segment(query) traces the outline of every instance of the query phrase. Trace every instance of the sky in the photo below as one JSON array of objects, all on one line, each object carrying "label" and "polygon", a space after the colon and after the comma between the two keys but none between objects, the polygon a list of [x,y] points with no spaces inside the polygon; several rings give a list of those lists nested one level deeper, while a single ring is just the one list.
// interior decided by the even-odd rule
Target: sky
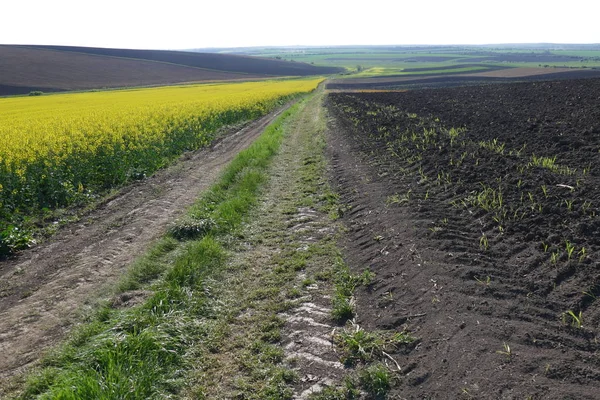
[{"label": "sky", "polygon": [[0,44],[35,44],[150,49],[181,49],[223,47],[425,44],[568,43],[600,43],[600,30],[597,19],[600,6],[595,0],[556,1],[552,0],[503,0],[492,2],[480,0],[400,0],[394,1],[372,0],[305,0],[293,1],[255,0],[251,1],[227,0],[166,0],[162,1],[148,0],[4,0],[1,9],[3,17],[0,26]]}]

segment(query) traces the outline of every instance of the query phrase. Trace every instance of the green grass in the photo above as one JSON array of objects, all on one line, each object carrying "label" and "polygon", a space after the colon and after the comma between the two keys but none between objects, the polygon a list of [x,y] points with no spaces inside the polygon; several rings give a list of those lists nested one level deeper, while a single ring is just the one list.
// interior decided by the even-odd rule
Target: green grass
[{"label": "green grass", "polygon": [[359,378],[361,385],[365,390],[368,393],[375,399],[383,399],[392,387],[392,376],[389,370],[382,363],[375,363],[366,368],[360,373]]},{"label": "green grass", "polygon": [[[118,286],[120,291],[137,289],[154,280],[148,288],[151,294],[141,306],[125,309],[116,309],[106,306],[99,309],[94,317],[74,334],[70,341],[42,361],[40,370],[29,377],[24,391],[20,398],[63,399],[145,399],[170,397],[184,386],[185,371],[196,361],[189,351],[191,344],[214,337],[216,328],[204,320],[211,318],[209,282],[220,274],[227,258],[224,239],[236,231],[251,208],[255,205],[263,183],[267,178],[267,169],[284,136],[283,123],[298,111],[298,104],[284,113],[277,121],[270,125],[256,142],[240,154],[226,169],[219,182],[191,208],[186,221],[210,220],[215,221],[192,240],[181,242],[169,237],[164,238],[144,257],[134,264]],[[256,353],[263,357],[277,357],[277,352],[269,353],[266,346]]]},{"label": "green grass", "polygon": [[[570,50],[560,50],[536,48],[499,48],[492,46],[432,46],[428,47],[390,46],[342,46],[344,47],[312,48],[247,49],[247,54],[281,59],[290,61],[312,63],[316,65],[344,67],[350,72],[355,72],[359,64],[364,70],[360,76],[396,75],[406,68],[430,68],[434,67],[455,66],[459,64],[475,64],[472,59],[482,57],[478,52],[491,52],[498,55],[507,54],[544,54],[548,50],[553,54],[583,57],[583,60],[560,62],[538,62],[492,62],[480,63],[483,69],[495,65],[499,66],[539,68],[541,66],[555,67],[563,66],[575,68],[586,67],[600,67],[600,50],[581,50],[575,46]],[[426,60],[420,60],[415,57],[425,57],[438,58],[438,61]],[[439,73],[449,73],[450,70]]]},{"label": "green grass", "polygon": [[405,331],[400,332],[390,331],[367,331],[355,324],[351,324],[344,328],[340,333],[336,334],[335,341],[341,353],[341,362],[348,366],[353,366],[362,363],[367,363],[379,360],[385,356],[384,352],[390,352],[395,350],[400,347],[413,343],[416,339]]},{"label": "green grass", "polygon": [[372,281],[375,275],[371,271],[367,269],[360,275],[356,275],[352,274],[349,268],[339,256],[335,263],[334,270],[334,277],[335,291],[332,300],[332,317],[339,323],[344,323],[354,317],[355,313],[354,298],[354,292],[359,285],[369,285]]},{"label": "green grass", "polygon": [[[352,78],[359,77],[393,76],[413,76],[437,74],[448,74],[472,72],[481,72],[486,71],[490,68],[484,65],[480,66],[472,66],[461,68],[456,68],[440,69],[416,71],[404,71],[405,68],[416,68],[412,65],[404,68],[382,67],[374,67],[368,68],[356,74],[351,75]],[[427,64],[427,66],[418,68],[426,68],[430,67],[437,68],[441,65],[431,66],[431,64]],[[442,65],[450,67],[454,65],[446,63]]]}]

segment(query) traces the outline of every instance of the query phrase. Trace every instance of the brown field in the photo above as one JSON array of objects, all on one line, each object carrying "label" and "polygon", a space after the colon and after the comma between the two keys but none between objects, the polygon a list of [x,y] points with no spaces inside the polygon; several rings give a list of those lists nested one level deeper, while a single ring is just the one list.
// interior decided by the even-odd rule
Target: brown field
[{"label": "brown field", "polygon": [[315,67],[307,64],[219,54],[155,51],[48,47],[32,47],[0,45],[0,95],[26,94],[35,90],[50,92],[174,84],[178,83],[258,79],[276,76],[294,76],[313,75],[336,72],[337,69]]},{"label": "brown field", "polygon": [[280,76],[297,76],[326,75],[341,72],[344,70],[336,67],[321,67],[299,62],[291,62],[265,58],[225,54],[178,51],[149,50],[116,49],[60,46],[38,46],[34,48],[44,48],[67,52],[73,52],[106,56],[130,58],[170,63],[199,68],[241,73]]},{"label": "brown field", "polygon": [[330,93],[328,107],[334,118],[330,128],[330,154],[332,161],[332,178],[340,194],[349,231],[345,239],[345,257],[356,271],[368,267],[378,276],[372,285],[358,294],[358,324],[371,330],[408,330],[420,341],[412,351],[392,354],[403,368],[401,383],[389,398],[435,399],[597,399],[600,380],[598,326],[600,319],[600,263],[600,192],[599,177],[600,115],[596,106],[600,90],[600,79],[583,79],[416,90],[399,93]]},{"label": "brown field", "polygon": [[498,78],[518,78],[534,76],[554,74],[559,74],[564,73],[573,72],[573,70],[568,68],[521,68],[510,68],[488,71],[466,74],[463,76],[476,76]]},{"label": "brown field", "polygon": [[338,90],[356,90],[367,89],[390,90],[418,88],[431,88],[487,84],[491,83],[571,79],[600,77],[600,70],[589,70],[562,68],[505,68],[488,71],[469,73],[445,74],[436,74],[435,71],[428,75],[396,76],[361,78],[335,79],[328,81],[327,89]]}]

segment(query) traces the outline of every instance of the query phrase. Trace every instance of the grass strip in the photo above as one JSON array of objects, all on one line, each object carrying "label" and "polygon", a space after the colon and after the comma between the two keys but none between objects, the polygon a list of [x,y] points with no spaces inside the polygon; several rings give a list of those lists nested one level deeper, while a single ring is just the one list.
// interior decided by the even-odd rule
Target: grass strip
[{"label": "grass strip", "polygon": [[[21,399],[146,399],[175,397],[183,385],[187,371],[193,363],[195,356],[190,350],[193,344],[211,339],[208,334],[213,325],[212,309],[206,306],[211,294],[206,282],[215,277],[224,266],[227,256],[224,244],[228,236],[236,231],[249,209],[256,203],[262,185],[268,177],[267,170],[283,139],[285,121],[297,112],[299,106],[295,105],[286,111],[246,150],[242,151],[226,169],[220,180],[191,208],[187,217],[177,223],[171,231],[171,236],[178,239],[194,239],[179,242],[166,237],[145,257],[135,265],[119,286],[120,290],[132,290],[161,275],[162,279],[149,286],[151,294],[141,305],[122,309],[107,304],[99,309],[93,319],[78,329],[69,342],[43,360],[41,370],[29,377]],[[171,267],[163,274],[167,260]]]},{"label": "grass strip", "polygon": [[309,100],[294,118],[289,120],[288,135],[270,168],[270,177],[257,207],[250,212],[248,221],[230,244],[232,255],[224,273],[210,286],[216,297],[212,306],[219,311],[214,337],[216,345],[212,350],[200,342],[195,350],[201,355],[190,378],[190,386],[184,394],[185,398],[288,399],[294,398],[294,388],[302,376],[294,359],[287,354],[282,345],[288,340],[287,315],[295,315],[295,309],[315,296],[316,286],[328,294],[331,288],[327,281],[332,278],[334,258],[339,255],[336,246],[336,230],[328,216],[335,204],[324,178],[325,165],[324,142],[325,119],[321,107],[322,91]]}]

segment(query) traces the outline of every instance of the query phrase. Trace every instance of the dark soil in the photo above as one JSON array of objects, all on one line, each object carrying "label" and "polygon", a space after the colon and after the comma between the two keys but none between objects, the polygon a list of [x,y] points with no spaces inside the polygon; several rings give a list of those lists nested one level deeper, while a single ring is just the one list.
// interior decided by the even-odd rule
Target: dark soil
[{"label": "dark soil", "polygon": [[27,94],[32,91],[52,92],[140,86],[163,85],[190,82],[261,79],[274,76],[302,76],[335,73],[342,70],[335,68],[316,67],[308,64],[230,55],[202,53],[163,51],[107,49],[50,46],[37,46],[33,47],[0,45],[0,96],[8,95]]},{"label": "dark soil", "polygon": [[[378,275],[374,285],[358,294],[358,324],[373,329],[409,329],[421,342],[410,354],[393,354],[404,370],[400,385],[393,391],[402,398],[553,399],[597,399],[600,382],[598,327],[600,320],[600,226],[600,115],[600,79],[585,79],[468,87],[388,93],[329,94],[328,107],[334,118],[330,125],[329,150],[333,168],[332,179],[341,196],[349,229],[345,243],[347,262],[359,272],[367,266]],[[540,165],[545,156],[546,168]]]},{"label": "dark soil", "polygon": [[[436,67],[407,68],[405,68],[401,71],[406,72],[422,72],[431,71],[433,72],[443,70],[463,69],[464,68],[474,67],[481,68],[487,70],[498,70],[507,69],[511,67],[480,64],[457,64],[455,65],[451,65]],[[477,72],[476,70],[472,72]]]},{"label": "dark soil", "polygon": [[[436,88],[479,85],[497,83],[510,83],[538,81],[558,80],[567,79],[567,80],[589,78],[600,78],[600,70],[590,69],[573,69],[568,71],[553,72],[536,75],[514,77],[490,76],[477,75],[480,71],[453,73],[445,73],[441,75],[433,70],[431,74],[422,74],[411,76],[392,76],[368,78],[342,79],[334,80],[327,84],[327,89],[344,90],[379,90],[383,89],[388,90],[403,89],[426,88]],[[489,69],[499,71],[503,68]]]},{"label": "dark soil", "polygon": [[35,46],[36,48],[56,50],[66,52],[73,52],[114,57],[120,57],[163,62],[192,67],[222,71],[250,74],[281,76],[296,76],[325,75],[343,72],[343,68],[314,66],[306,63],[277,60],[265,58],[226,54],[180,51],[119,49],[60,46]]},{"label": "dark soil", "polygon": [[36,49],[13,46],[0,46],[0,95],[26,94],[35,90],[48,92],[141,86],[222,80],[232,80],[264,78],[264,75],[249,75],[220,71],[204,70],[187,66],[142,60],[108,57],[79,53],[72,53],[43,49]]}]

